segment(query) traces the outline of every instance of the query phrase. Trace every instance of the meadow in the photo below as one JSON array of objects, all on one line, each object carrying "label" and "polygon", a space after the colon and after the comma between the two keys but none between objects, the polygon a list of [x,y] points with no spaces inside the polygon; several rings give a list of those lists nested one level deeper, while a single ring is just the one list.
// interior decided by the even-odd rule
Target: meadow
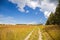
[{"label": "meadow", "polygon": [[43,27],[43,32],[44,40],[60,40],[60,25],[47,25],[46,27],[46,24],[44,29]]},{"label": "meadow", "polygon": [[0,25],[0,40],[60,40],[60,26],[56,25]]}]

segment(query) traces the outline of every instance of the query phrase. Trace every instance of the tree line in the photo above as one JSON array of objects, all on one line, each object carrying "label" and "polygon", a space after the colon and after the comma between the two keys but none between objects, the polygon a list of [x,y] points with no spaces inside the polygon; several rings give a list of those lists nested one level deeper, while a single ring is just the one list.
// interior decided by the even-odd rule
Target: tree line
[{"label": "tree line", "polygon": [[60,25],[60,0],[57,1],[59,2],[57,7],[56,8],[56,9],[55,13],[52,13],[52,11],[46,23],[46,25]]}]

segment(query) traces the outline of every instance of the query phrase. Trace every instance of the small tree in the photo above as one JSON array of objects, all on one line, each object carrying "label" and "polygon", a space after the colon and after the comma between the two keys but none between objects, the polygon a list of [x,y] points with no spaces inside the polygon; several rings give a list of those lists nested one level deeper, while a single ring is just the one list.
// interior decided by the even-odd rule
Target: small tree
[{"label": "small tree", "polygon": [[54,16],[54,15],[55,14],[51,13],[46,23],[46,25],[49,25],[54,24],[54,18],[55,20]]}]

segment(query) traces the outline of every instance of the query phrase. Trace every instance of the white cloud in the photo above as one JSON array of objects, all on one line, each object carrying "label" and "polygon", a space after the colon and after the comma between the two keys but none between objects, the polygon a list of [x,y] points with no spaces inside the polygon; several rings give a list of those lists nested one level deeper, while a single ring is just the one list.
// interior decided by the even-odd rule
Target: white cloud
[{"label": "white cloud", "polygon": [[27,10],[26,13],[29,13],[29,10]]},{"label": "white cloud", "polygon": [[44,12],[45,17],[49,17],[49,16],[51,12],[55,12],[56,6],[58,6],[53,3],[51,3],[46,0],[44,1],[42,1],[40,7],[41,9],[40,10]]},{"label": "white cloud", "polygon": [[28,6],[34,9],[37,7],[38,7],[38,2],[34,1],[31,1],[27,3]]},{"label": "white cloud", "polygon": [[[57,0],[54,1],[50,0],[8,0],[11,2],[15,4],[17,4],[17,6],[18,10],[24,12],[25,11],[24,8],[26,5],[32,8],[33,9],[37,8],[35,7],[40,7],[41,8],[40,11],[43,11],[45,16],[45,17],[49,17],[50,13],[51,12],[55,12],[55,11],[57,4]],[[47,13],[46,12],[48,12],[48,16]]]},{"label": "white cloud", "polygon": [[11,2],[15,4],[17,4],[18,10],[24,12],[24,10],[25,12],[24,7],[27,5],[32,8],[34,9],[38,6],[38,2],[30,0],[8,0]]},{"label": "white cloud", "polygon": [[49,16],[51,12],[45,11],[44,13],[46,18],[49,17]]}]

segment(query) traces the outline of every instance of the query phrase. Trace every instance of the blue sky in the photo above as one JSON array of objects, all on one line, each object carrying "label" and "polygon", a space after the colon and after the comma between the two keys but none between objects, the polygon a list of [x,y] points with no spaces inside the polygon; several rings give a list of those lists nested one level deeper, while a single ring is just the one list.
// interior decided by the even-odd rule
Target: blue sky
[{"label": "blue sky", "polygon": [[[51,2],[52,0],[51,1],[43,0],[44,1],[40,0],[28,0],[30,1],[26,0],[25,1],[23,0],[0,0],[0,24],[45,24],[47,19],[48,19],[49,16],[51,12],[54,12],[56,8],[57,2],[55,1]],[[55,4],[56,2],[56,6]]]}]

